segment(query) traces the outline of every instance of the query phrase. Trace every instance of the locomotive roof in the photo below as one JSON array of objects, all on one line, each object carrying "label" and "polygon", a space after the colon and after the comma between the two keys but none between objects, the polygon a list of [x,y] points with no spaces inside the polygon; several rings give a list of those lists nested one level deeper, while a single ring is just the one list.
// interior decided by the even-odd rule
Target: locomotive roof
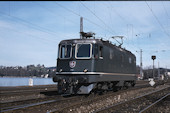
[{"label": "locomotive roof", "polygon": [[76,43],[102,43],[101,40],[103,39],[70,39],[68,40],[63,40],[59,43],[62,44]]},{"label": "locomotive roof", "polygon": [[69,44],[84,43],[88,43],[97,44],[95,43],[99,44],[108,45],[106,46],[114,47],[123,52],[126,52],[131,54],[134,55],[134,54],[129,51],[125,49],[120,47],[113,44],[107,40],[99,39],[71,39],[67,40],[63,40],[59,43],[62,44]]}]

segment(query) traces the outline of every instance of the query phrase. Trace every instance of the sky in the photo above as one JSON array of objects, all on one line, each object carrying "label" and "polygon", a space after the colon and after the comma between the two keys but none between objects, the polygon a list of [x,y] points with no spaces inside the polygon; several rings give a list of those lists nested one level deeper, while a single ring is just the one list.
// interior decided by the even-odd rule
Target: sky
[{"label": "sky", "polygon": [[155,67],[161,67],[166,68],[170,68],[170,1],[82,1],[35,1],[0,1],[0,65],[7,66],[25,66],[33,64],[35,65],[39,64],[43,64],[47,67],[56,66],[56,62],[58,51],[58,45],[61,40],[80,38],[80,17],[83,17],[83,28],[84,32],[92,32],[96,33],[96,38],[101,38],[101,37],[105,40],[110,40],[114,44],[119,45],[115,40],[110,37],[115,36],[124,36],[123,44],[122,47],[132,52],[136,57],[136,64],[140,66],[140,51],[142,48],[142,56],[143,68],[147,68],[153,66],[153,61],[151,58],[152,55],[156,55]]}]

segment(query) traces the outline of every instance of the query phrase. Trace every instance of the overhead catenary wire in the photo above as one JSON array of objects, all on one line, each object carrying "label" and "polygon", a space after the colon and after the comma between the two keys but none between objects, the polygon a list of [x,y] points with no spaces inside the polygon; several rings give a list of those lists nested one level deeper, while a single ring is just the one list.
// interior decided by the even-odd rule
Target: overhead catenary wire
[{"label": "overhead catenary wire", "polygon": [[[120,16],[120,19],[126,23],[128,22],[123,18],[124,17],[120,15],[116,10],[111,3],[108,3],[109,6],[113,8],[114,10],[111,11],[114,12],[119,18]],[[131,46],[133,48],[134,47],[140,49],[142,48],[138,48],[140,47],[134,45],[134,43],[130,44],[132,45],[127,44],[129,45],[127,46]],[[169,50],[163,50],[160,52],[164,52]],[[146,51],[148,50],[143,50]],[[136,29],[135,28],[135,30],[136,30]],[[125,43],[126,43],[126,42],[125,41]],[[149,49],[149,51],[150,51],[150,50]],[[106,4],[106,5],[107,5],[107,4]]]},{"label": "overhead catenary wire", "polygon": [[[101,29],[104,29],[101,25],[95,23],[81,15],[75,12],[76,12],[56,2],[55,2],[57,5],[74,14],[80,17],[82,17],[89,22],[101,28]],[[103,20],[99,19],[99,17],[92,11],[86,6],[81,1],[82,5],[84,5],[84,7],[86,7],[93,15],[97,16],[96,18],[97,18],[101,21],[103,22]],[[112,32],[112,31],[108,31],[111,30],[109,29],[109,30],[107,29],[107,30],[109,33],[113,33],[113,32],[115,33],[114,31]],[[133,45],[134,47],[136,48],[136,46],[134,46],[134,44]],[[137,47],[138,48],[141,49],[139,47]],[[106,25],[107,26],[107,25]],[[107,28],[108,28],[108,27]],[[105,29],[106,30],[106,29]]]},{"label": "overhead catenary wire", "polygon": [[[15,16],[9,15],[5,13],[0,11],[0,13],[13,18],[17,20],[21,21],[25,23],[28,23],[26,24],[30,26],[31,25],[35,27],[31,27],[38,30],[39,30],[43,32],[45,32],[51,35],[55,35],[53,34],[57,35],[58,34],[54,32],[49,30],[49,29],[42,27],[33,23],[23,19],[19,18]],[[49,31],[50,31],[50,32],[49,33]]]},{"label": "overhead catenary wire", "polygon": [[114,33],[110,31],[104,28],[102,28],[104,27],[100,25],[95,23],[95,22],[92,21],[81,15],[66,7],[65,7],[62,5],[56,2],[54,3],[61,7],[70,12],[71,12],[76,15],[80,17],[83,17],[83,19],[99,27],[100,28],[105,30],[110,33]]},{"label": "overhead catenary wire", "polygon": [[159,24],[162,29],[166,35],[170,38],[170,36],[166,31],[164,27],[159,20],[151,8],[147,2],[146,0],[145,2],[152,14]]},{"label": "overhead catenary wire", "polygon": [[165,6],[163,1],[162,0],[162,5],[165,12],[165,14],[167,17],[167,30],[168,30],[170,18],[170,15],[169,15],[167,10]]},{"label": "overhead catenary wire", "polygon": [[[111,29],[113,28],[111,28],[100,18],[90,9],[82,2],[80,0],[80,2],[88,11],[89,9],[89,13],[90,12],[99,20],[110,30],[114,33],[116,34],[116,32]],[[119,45],[121,43],[119,41],[114,38],[114,41],[115,39],[117,43],[118,41]]]},{"label": "overhead catenary wire", "polygon": [[[108,2],[108,4],[113,12],[117,15],[118,15],[119,18],[126,23],[128,23],[117,11],[110,2],[109,4]],[[106,5],[107,5],[107,4],[106,3]]]},{"label": "overhead catenary wire", "polygon": [[95,23],[81,15],[73,11],[66,7],[65,7],[62,5],[56,2],[55,2],[57,5],[65,9],[70,12],[71,12],[76,15],[80,17],[84,17],[82,18],[93,24],[103,29],[102,26],[99,25]]},{"label": "overhead catenary wire", "polygon": [[[105,5],[108,5],[108,7],[110,7],[111,8],[111,12],[114,12],[123,22],[127,24],[127,27],[129,26],[132,26],[132,38],[134,33],[134,31],[133,31],[133,24],[128,24],[128,23],[124,17],[122,16],[117,12],[117,10],[114,8],[112,3],[109,3],[107,4],[105,3]],[[129,46],[132,46],[139,49],[142,49],[134,45],[134,43],[132,39],[132,45]],[[128,30],[127,32],[129,32]],[[128,33],[127,34],[128,35]],[[127,29],[128,29],[128,28]],[[125,37],[126,38],[126,37]],[[128,45],[129,45],[129,44]]]},{"label": "overhead catenary wire", "polygon": [[[43,5],[41,5],[41,4],[36,2],[36,4],[37,4],[41,7],[45,9],[51,13],[52,14],[56,16],[57,15],[62,16],[64,18],[66,17],[60,14],[55,12],[49,8],[48,8]],[[68,18],[66,18],[67,20],[75,24],[78,24],[72,20]]]},{"label": "overhead catenary wire", "polygon": [[[12,16],[10,12],[10,14],[5,13],[0,11],[0,13],[4,15],[12,18],[23,22],[25,23],[22,25],[28,26],[28,25],[31,26],[29,24],[33,25],[34,27],[31,28],[35,29],[41,31],[41,32],[49,34],[54,36],[55,35],[44,30],[44,28],[34,24],[23,19],[19,18],[15,16]],[[49,39],[45,38],[40,37],[42,38],[26,33],[25,31],[24,33],[35,38],[36,37],[40,39],[50,41],[55,43],[58,41],[54,39],[55,40],[48,38]],[[15,32],[23,33],[18,31],[20,30],[17,30],[17,31],[13,29],[9,29]],[[17,22],[19,21],[14,21]],[[36,27],[41,27],[39,28]],[[22,24],[21,22],[20,24]],[[43,30],[42,31],[42,29],[43,29]],[[26,24],[27,24],[27,25],[26,25]]]},{"label": "overhead catenary wire", "polygon": [[[81,16],[80,13],[79,16]],[[86,7],[87,7],[87,6],[86,5]],[[42,31],[43,31],[43,30],[42,29]]]},{"label": "overhead catenary wire", "polygon": [[[51,8],[44,7],[46,6],[39,4],[41,3],[37,3],[37,5],[38,5],[42,8],[43,8],[55,16],[57,15],[62,17],[68,21],[75,24],[76,26],[78,23],[74,21],[69,18],[67,18],[64,16],[60,14],[55,12],[56,11],[49,9]],[[83,27],[86,28],[86,26]]]},{"label": "overhead catenary wire", "polygon": [[38,39],[36,38],[43,40],[45,40],[45,42],[51,41],[49,42],[57,43],[57,40],[53,40],[48,38],[40,37],[33,35],[32,34],[21,31],[19,29],[15,30],[17,29],[7,28],[9,30],[14,32],[23,34],[29,36],[33,37],[31,38],[35,38]]},{"label": "overhead catenary wire", "polygon": [[82,2],[80,1],[81,4],[90,12],[99,20],[110,30],[115,34],[117,33],[111,29],[104,21],[100,18],[90,9]]},{"label": "overhead catenary wire", "polygon": [[[120,15],[114,7],[112,3],[111,3],[106,4],[105,2],[105,4],[110,6],[111,8],[112,6],[111,10],[112,8],[112,12],[114,12],[120,19],[126,23],[128,23],[125,18],[122,18],[124,17]],[[140,49],[140,47],[134,45],[133,39],[132,41],[132,45],[129,46],[131,46],[138,47],[136,48]],[[135,26],[132,24],[127,24],[128,27],[128,25],[132,25]],[[131,34],[134,34],[135,31],[131,31],[134,32]],[[138,29],[134,29],[132,30],[136,30]],[[139,32],[141,31],[137,31]],[[138,33],[140,34],[142,33]],[[128,34],[127,33],[127,35],[128,35]],[[137,41],[138,41],[138,40],[137,39]]]},{"label": "overhead catenary wire", "polygon": [[[25,24],[25,25],[28,25],[31,26],[31,28],[33,28],[43,32],[43,33],[47,33],[54,36],[56,36],[55,30],[54,33],[48,32],[48,30],[43,28],[41,28],[39,26],[36,26],[36,25],[38,25],[38,23],[35,23],[35,26],[26,22],[23,22],[21,21],[22,23],[21,24]],[[119,12],[119,10],[115,7],[115,9],[112,10],[112,11],[110,10],[109,11],[111,11],[111,13],[114,13],[114,11],[113,10],[117,10],[115,13],[117,13],[117,15],[121,15],[118,17],[123,18],[123,19],[120,19],[124,21],[123,19],[127,19],[127,21],[129,22],[128,18],[124,18],[124,15],[123,16],[121,12]],[[50,12],[53,13],[54,15],[57,15],[58,13],[55,13],[55,10],[53,10],[54,9],[47,6],[46,8],[48,8],[49,10],[52,10],[48,12]],[[12,14],[12,7],[11,6],[12,4],[10,4],[10,2],[9,2],[9,10],[11,11],[7,13],[8,14],[8,16]],[[134,44],[132,43],[133,45],[130,44],[129,46],[131,46],[133,49],[136,49],[134,48],[136,46],[140,47],[137,43],[134,43]],[[67,19],[67,20],[71,20],[70,22],[74,23],[74,24],[78,24],[76,22],[72,20],[71,19],[70,17],[65,17],[65,19]],[[102,25],[94,21],[93,22],[99,25],[98,27],[100,27],[101,29],[103,29]],[[169,50],[165,50],[165,51],[163,50],[159,52],[169,52]],[[68,9],[69,7],[66,6],[62,4],[63,6],[67,7]],[[95,11],[92,10],[95,14],[98,14],[98,13],[95,13]],[[18,19],[15,19],[15,20],[18,20],[17,22],[19,23],[19,20]],[[31,35],[28,36],[31,36],[32,34],[28,32],[26,33],[31,34]],[[80,16],[82,15],[80,12],[79,13]],[[138,30],[134,28],[134,32],[135,32],[135,30]],[[46,5],[44,5],[42,4],[42,6],[46,6]],[[91,9],[91,7],[88,7],[89,9]],[[32,23],[33,21],[28,21]],[[86,7],[89,6],[86,4]],[[165,9],[166,12],[166,9],[165,9],[166,7],[163,8]],[[15,29],[15,30],[18,30],[18,29]],[[43,37],[43,38],[46,38],[46,37]],[[165,29],[166,31],[169,32]],[[59,13],[60,15],[61,13]],[[25,19],[24,17],[23,19]],[[134,27],[136,27],[135,25]],[[163,26],[164,28],[165,26]],[[41,38],[41,36],[39,38]],[[48,38],[47,39],[49,41]],[[44,39],[42,39],[43,41]],[[111,4],[108,4],[111,5]],[[97,9],[96,12],[97,12]],[[156,13],[156,12],[153,12]],[[53,29],[50,29],[53,30]],[[166,6],[166,4],[165,5]],[[70,8],[72,10],[72,9]],[[166,15],[165,16],[166,17]],[[162,22],[160,21],[160,22]],[[111,25],[109,24],[109,25]],[[98,28],[96,27],[96,28]],[[26,35],[28,35],[26,34]],[[39,36],[37,35],[37,36]],[[141,44],[142,45],[142,43]],[[135,46],[134,45],[135,44]],[[141,47],[143,47],[141,46]],[[144,4],[145,5],[145,4]],[[149,5],[150,5],[150,4]],[[97,5],[96,5],[97,6]],[[146,8],[147,8],[147,7]],[[45,10],[44,10],[45,11]],[[154,10],[153,10],[154,11]],[[112,11],[113,11],[113,12]],[[149,13],[150,13],[150,12]],[[164,13],[164,12],[163,13]],[[2,16],[2,15],[1,16]],[[15,15],[14,15],[15,16]],[[74,16],[74,15],[73,15]],[[98,15],[97,15],[98,16]],[[107,15],[106,15],[107,16]],[[113,16],[113,15],[112,15]],[[152,16],[152,15],[151,15]],[[168,16],[168,15],[167,16]],[[18,16],[17,16],[18,17]],[[64,17],[64,16],[63,16]],[[20,17],[19,17],[20,18]],[[159,19],[159,18],[158,18]],[[126,20],[125,20],[126,21]],[[88,21],[89,22],[89,21]],[[91,22],[90,22],[91,23]],[[33,24],[34,24],[34,23]],[[161,23],[162,24],[162,23]],[[42,26],[41,26],[42,27]],[[102,27],[102,28],[101,27]],[[53,32],[53,31],[52,32]],[[34,34],[33,34],[34,35]],[[38,38],[38,37],[37,37]],[[45,39],[46,40],[46,39]],[[52,41],[52,40],[51,40]],[[136,41],[135,41],[136,42]],[[133,46],[134,46],[134,47]],[[144,51],[145,51],[145,50]]]},{"label": "overhead catenary wire", "polygon": [[[38,30],[39,30],[43,32],[45,32],[49,34],[54,35],[55,34],[56,35],[58,34],[48,29],[35,24],[31,22],[20,18],[12,15],[11,14],[7,14],[3,12],[0,12],[0,13],[8,16],[16,19],[28,24],[30,26],[31,25],[35,27],[31,27]],[[103,27],[95,23],[84,17],[84,19],[93,24],[103,29],[105,29]],[[68,9],[67,7],[66,9],[79,16],[82,16],[78,14],[73,11]],[[58,4],[58,5],[62,6],[59,4]],[[110,32],[109,30],[108,32]],[[65,8],[65,7],[64,6],[64,8]]]},{"label": "overhead catenary wire", "polygon": [[[11,14],[11,9],[12,11],[11,6],[12,5],[9,1],[9,7],[8,11],[9,9],[9,14],[5,13],[1,11],[0,12],[2,14],[10,17],[23,22],[22,24],[25,25],[30,26],[34,29],[38,30],[42,32],[44,32],[53,36],[58,36],[58,33],[56,31],[52,31],[52,30],[41,26],[36,24],[24,19],[18,17]],[[64,35],[67,37],[69,36]],[[43,7],[42,4],[41,6]],[[48,9],[47,7],[46,9]],[[26,24],[23,24],[24,23]]]},{"label": "overhead catenary wire", "polygon": [[[5,13],[1,11],[0,12],[1,14],[5,15],[14,19],[17,20],[21,21],[23,23],[19,23],[24,25],[27,26],[28,26],[32,28],[40,31],[44,33],[46,33],[53,36],[58,36],[58,33],[51,30],[38,25],[24,19],[11,15],[11,13],[9,14]],[[69,36],[64,35],[67,37]],[[51,38],[51,37],[50,36],[50,38]],[[56,38],[55,37],[55,39],[56,39]]]},{"label": "overhead catenary wire", "polygon": [[170,19],[170,17],[164,4],[162,0],[162,4],[165,11],[166,16],[167,14],[168,19]]},{"label": "overhead catenary wire", "polygon": [[[127,20],[123,18],[124,17],[120,15],[116,10],[110,2],[110,4],[108,3],[111,9],[111,11],[115,13],[123,22],[127,23],[128,23],[129,22],[125,21]],[[132,40],[132,44],[129,45],[128,43],[128,47],[132,48],[130,49],[134,51],[134,54],[136,50],[137,49],[134,50],[134,47],[140,49],[142,49],[137,46],[135,46],[133,40]],[[132,38],[133,38],[134,31],[133,30],[133,26],[134,25],[130,24],[132,27]],[[127,28],[128,26],[128,24],[127,24]],[[106,5],[107,5],[107,4],[106,3]],[[129,31],[128,30],[128,32],[129,32]],[[128,33],[127,34],[128,36]]]}]

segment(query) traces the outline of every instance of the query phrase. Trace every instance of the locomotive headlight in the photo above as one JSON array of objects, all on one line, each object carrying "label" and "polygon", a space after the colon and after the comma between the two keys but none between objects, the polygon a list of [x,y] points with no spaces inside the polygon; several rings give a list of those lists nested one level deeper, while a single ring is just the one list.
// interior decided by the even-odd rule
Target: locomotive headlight
[{"label": "locomotive headlight", "polygon": [[66,81],[67,80],[63,79],[63,83],[66,83]]},{"label": "locomotive headlight", "polygon": [[79,81],[77,79],[76,83],[77,85]]},{"label": "locomotive headlight", "polygon": [[84,69],[85,74],[88,70],[89,69]]},{"label": "locomotive headlight", "polygon": [[60,69],[59,72],[62,72],[64,70]]}]

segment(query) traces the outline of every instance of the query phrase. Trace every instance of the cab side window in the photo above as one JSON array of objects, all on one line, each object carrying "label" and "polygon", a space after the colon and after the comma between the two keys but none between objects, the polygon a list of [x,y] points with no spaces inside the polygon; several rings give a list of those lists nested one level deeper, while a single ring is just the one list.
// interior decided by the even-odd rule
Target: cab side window
[{"label": "cab side window", "polygon": [[96,43],[94,46],[94,53],[93,51],[94,55],[94,58],[97,59],[99,58],[98,45]]},{"label": "cab side window", "polygon": [[103,59],[103,46],[99,46],[99,58],[102,59]]}]

